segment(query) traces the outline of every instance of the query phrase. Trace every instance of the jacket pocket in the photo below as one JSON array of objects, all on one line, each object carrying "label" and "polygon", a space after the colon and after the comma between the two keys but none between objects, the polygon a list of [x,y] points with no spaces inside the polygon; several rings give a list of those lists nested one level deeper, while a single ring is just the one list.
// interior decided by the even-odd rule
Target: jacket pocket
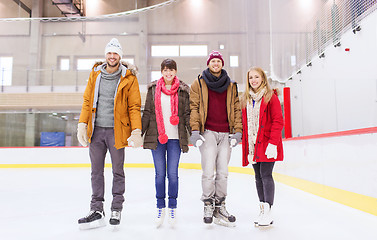
[{"label": "jacket pocket", "polygon": [[127,140],[131,134],[131,127],[129,118],[122,118],[121,121],[121,130],[122,136],[121,140],[123,144],[127,144]]}]

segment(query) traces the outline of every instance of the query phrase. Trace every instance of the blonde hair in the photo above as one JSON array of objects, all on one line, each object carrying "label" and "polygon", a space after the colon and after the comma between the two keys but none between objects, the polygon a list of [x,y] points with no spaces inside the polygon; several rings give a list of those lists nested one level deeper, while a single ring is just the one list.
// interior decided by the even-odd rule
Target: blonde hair
[{"label": "blonde hair", "polygon": [[[246,107],[247,103],[252,101],[251,96],[248,92],[252,91],[256,93],[260,91],[260,90],[264,88],[267,90],[266,91],[263,97],[264,97],[264,102],[267,104],[270,100],[273,94],[274,94],[274,90],[272,89],[271,88],[267,78],[266,74],[262,68],[258,67],[252,67],[248,70],[247,75],[247,82],[245,91],[241,96],[241,101],[240,99],[241,106],[242,108]],[[262,80],[261,84],[255,92],[250,85],[249,78],[250,73],[251,71],[255,71],[259,73],[262,79]]]}]

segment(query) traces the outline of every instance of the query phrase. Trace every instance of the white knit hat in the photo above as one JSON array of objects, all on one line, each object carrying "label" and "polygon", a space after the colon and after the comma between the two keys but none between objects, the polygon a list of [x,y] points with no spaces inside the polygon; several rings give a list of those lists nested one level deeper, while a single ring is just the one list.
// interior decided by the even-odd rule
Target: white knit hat
[{"label": "white knit hat", "polygon": [[123,54],[122,48],[119,42],[116,38],[112,38],[108,44],[106,45],[105,52],[105,57],[106,55],[106,54],[110,52],[114,52],[118,54],[120,57],[121,59]]}]

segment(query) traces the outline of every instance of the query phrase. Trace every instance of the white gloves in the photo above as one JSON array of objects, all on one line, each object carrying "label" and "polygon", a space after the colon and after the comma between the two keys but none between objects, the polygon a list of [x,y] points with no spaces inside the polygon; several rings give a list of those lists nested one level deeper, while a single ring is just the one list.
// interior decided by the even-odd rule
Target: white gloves
[{"label": "white gloves", "polygon": [[203,136],[201,135],[200,135],[199,131],[195,130],[196,131],[192,131],[192,133],[190,137],[190,140],[194,147],[200,147],[203,143],[205,140]]},{"label": "white gloves", "polygon": [[132,148],[137,148],[142,146],[143,142],[143,140],[141,134],[141,130],[139,129],[135,129],[131,132],[131,136],[127,139],[128,143],[128,145],[134,147]]},{"label": "white gloves", "polygon": [[265,156],[266,154],[267,158],[272,158],[276,159],[277,157],[277,146],[269,143],[266,149]]},{"label": "white gloves", "polygon": [[80,122],[78,123],[77,132],[77,138],[80,144],[85,147],[88,146],[88,141],[87,128],[87,124],[82,122]]}]

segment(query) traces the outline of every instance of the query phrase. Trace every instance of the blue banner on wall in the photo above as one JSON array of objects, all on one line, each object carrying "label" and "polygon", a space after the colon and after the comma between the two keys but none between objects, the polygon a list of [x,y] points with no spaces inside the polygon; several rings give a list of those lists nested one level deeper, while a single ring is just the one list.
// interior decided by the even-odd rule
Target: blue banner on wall
[{"label": "blue banner on wall", "polygon": [[41,146],[65,146],[65,133],[63,132],[41,132],[40,145]]}]

